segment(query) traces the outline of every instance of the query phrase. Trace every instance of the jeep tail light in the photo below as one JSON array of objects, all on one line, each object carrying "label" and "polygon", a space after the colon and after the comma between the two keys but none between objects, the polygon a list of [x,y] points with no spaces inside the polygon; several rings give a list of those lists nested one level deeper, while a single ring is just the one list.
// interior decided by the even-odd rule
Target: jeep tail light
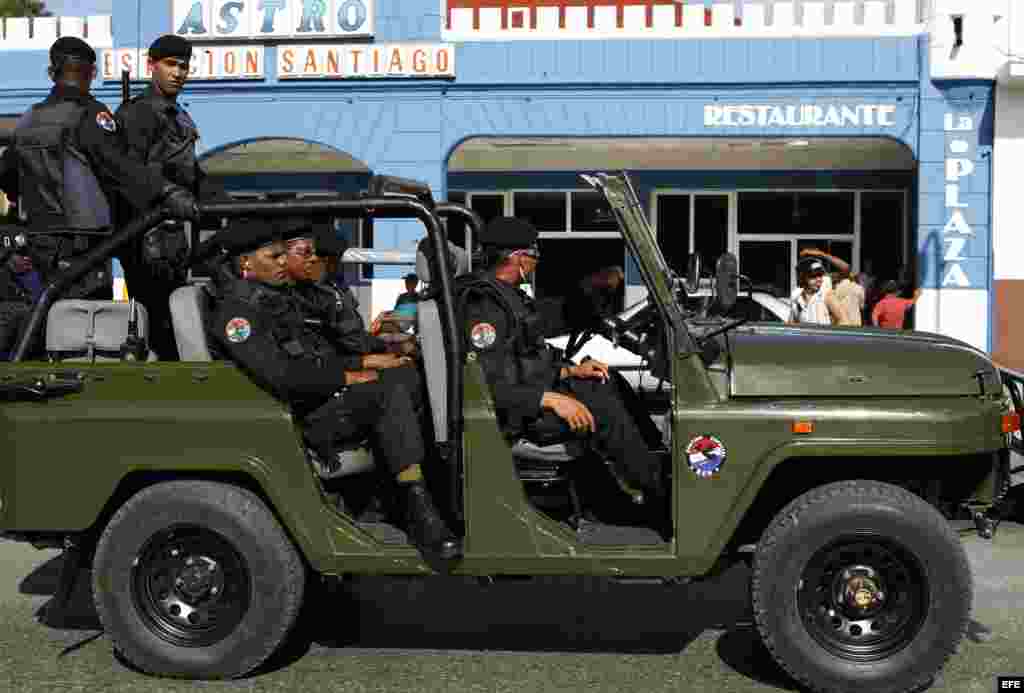
[{"label": "jeep tail light", "polygon": [[1019,413],[1013,412],[1015,413],[1004,414],[1002,417],[1002,433],[1010,433],[1018,431],[1021,429],[1021,418]]}]

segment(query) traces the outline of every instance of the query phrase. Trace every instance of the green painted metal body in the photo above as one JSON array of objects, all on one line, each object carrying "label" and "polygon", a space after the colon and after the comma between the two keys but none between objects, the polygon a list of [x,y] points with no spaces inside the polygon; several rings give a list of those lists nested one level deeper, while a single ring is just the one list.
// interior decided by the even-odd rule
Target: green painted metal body
[{"label": "green painted metal body", "polygon": [[[1007,447],[1001,424],[1004,405],[998,371],[983,353],[937,334],[897,336],[868,329],[825,329],[747,325],[728,334],[728,348],[717,362],[706,365],[697,352],[648,237],[627,223],[624,228],[669,330],[673,390],[673,540],[655,546],[587,547],[568,529],[531,506],[518,479],[509,446],[500,433],[490,394],[478,364],[470,357],[463,369],[465,558],[453,568],[456,574],[589,574],[613,576],[679,576],[704,574],[713,567],[772,472],[780,464],[828,465],[830,458],[892,458],[895,465],[911,459],[992,453]],[[260,489],[313,568],[323,573],[425,574],[430,571],[412,547],[383,546],[327,503],[286,408],[264,393],[241,372],[228,363],[122,363],[94,364],[26,362],[0,365],[0,378],[8,381],[72,371],[85,375],[84,391],[43,402],[0,403],[0,434],[7,443],[0,469],[0,532],[10,535],[73,534],[99,523],[122,485],[142,475],[243,477]],[[696,435],[712,434],[727,446],[728,458],[719,476],[700,479],[687,468],[685,445]],[[793,421],[812,421],[812,434],[793,433]]]}]

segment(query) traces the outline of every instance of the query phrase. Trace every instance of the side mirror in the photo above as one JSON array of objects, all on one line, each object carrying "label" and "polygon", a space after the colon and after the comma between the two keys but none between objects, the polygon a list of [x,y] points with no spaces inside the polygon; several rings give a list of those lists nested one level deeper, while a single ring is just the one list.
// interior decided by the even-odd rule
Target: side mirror
[{"label": "side mirror", "polygon": [[689,294],[694,294],[698,292],[701,266],[701,259],[699,254],[691,253],[689,257],[686,278],[685,288]]},{"label": "side mirror", "polygon": [[736,257],[731,253],[727,252],[720,256],[716,264],[716,291],[719,308],[723,313],[727,313],[735,306],[738,292],[738,263]]}]

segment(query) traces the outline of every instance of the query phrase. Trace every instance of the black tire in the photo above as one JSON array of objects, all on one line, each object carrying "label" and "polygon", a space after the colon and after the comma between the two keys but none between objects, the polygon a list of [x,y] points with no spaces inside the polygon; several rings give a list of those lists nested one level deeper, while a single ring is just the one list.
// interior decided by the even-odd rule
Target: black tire
[{"label": "black tire", "polygon": [[902,693],[926,687],[958,648],[967,627],[972,601],[972,580],[965,549],[945,518],[921,498],[896,486],[872,481],[844,481],[817,488],[797,498],[780,512],[765,531],[755,553],[752,581],[752,600],[758,629],[768,650],[783,669],[798,682],[821,693]]},{"label": "black tire", "polygon": [[118,652],[129,663],[147,674],[177,678],[222,679],[244,676],[265,662],[283,643],[296,621],[303,599],[307,572],[299,554],[262,500],[247,490],[227,484],[195,481],[174,481],[155,485],[138,492],[115,513],[98,542],[93,565],[93,597],[100,620]]}]

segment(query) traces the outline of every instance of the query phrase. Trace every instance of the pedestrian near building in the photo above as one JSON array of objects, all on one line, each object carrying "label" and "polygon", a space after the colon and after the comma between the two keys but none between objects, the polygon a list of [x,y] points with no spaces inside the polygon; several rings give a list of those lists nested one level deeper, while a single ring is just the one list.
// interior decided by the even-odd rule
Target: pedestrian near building
[{"label": "pedestrian near building", "polygon": [[903,291],[903,287],[898,281],[888,281],[882,290],[883,296],[873,308],[871,318],[874,326],[892,329],[903,329],[908,309],[915,305],[921,295],[922,290],[919,286],[914,292],[912,298],[904,298],[900,295]]},{"label": "pedestrian near building", "polygon": [[845,314],[846,320],[844,324],[856,326],[860,326],[864,323],[862,317],[864,308],[865,296],[864,289],[857,280],[857,276],[849,273],[836,272],[837,277],[833,281],[834,285],[833,292],[836,299],[842,307]]},{"label": "pedestrian near building", "polygon": [[[96,74],[96,52],[80,38],[62,37],[51,46],[49,74],[55,85],[47,98],[24,114],[15,125],[12,145],[5,151],[0,166],[0,189],[18,201],[21,216],[27,220],[27,238],[43,265],[38,268],[48,282],[71,267],[73,260],[87,252],[112,232],[112,201],[119,196],[144,210],[161,203],[177,218],[193,218],[196,213],[195,199],[186,189],[174,184],[125,153],[119,125],[109,110],[89,93]],[[64,294],[68,298],[112,299],[112,282],[109,264],[86,275]]]},{"label": "pedestrian near building", "polygon": [[415,316],[417,305],[420,300],[420,297],[416,290],[419,282],[418,276],[414,273],[409,273],[403,278],[406,291],[398,296],[394,307],[394,311],[400,314]]},{"label": "pedestrian near building", "polygon": [[788,323],[793,324],[838,325],[848,324],[845,311],[826,283],[828,277],[824,263],[813,255],[802,258],[797,264],[798,286],[791,297],[791,313]]},{"label": "pedestrian near building", "polygon": [[[144,91],[121,105],[116,114],[127,150],[131,155],[198,198],[205,175],[197,161],[196,146],[199,136],[197,126],[178,100],[188,79],[192,52],[192,44],[178,35],[165,35],[155,40],[148,50],[148,65],[152,75],[150,83]],[[139,239],[121,254],[128,294],[145,305],[149,318],[150,346],[162,360],[177,360],[178,356],[170,316],[169,295],[186,281],[188,244],[185,228],[180,222],[168,221]],[[124,200],[119,212],[119,221],[122,225],[146,211]]]}]

